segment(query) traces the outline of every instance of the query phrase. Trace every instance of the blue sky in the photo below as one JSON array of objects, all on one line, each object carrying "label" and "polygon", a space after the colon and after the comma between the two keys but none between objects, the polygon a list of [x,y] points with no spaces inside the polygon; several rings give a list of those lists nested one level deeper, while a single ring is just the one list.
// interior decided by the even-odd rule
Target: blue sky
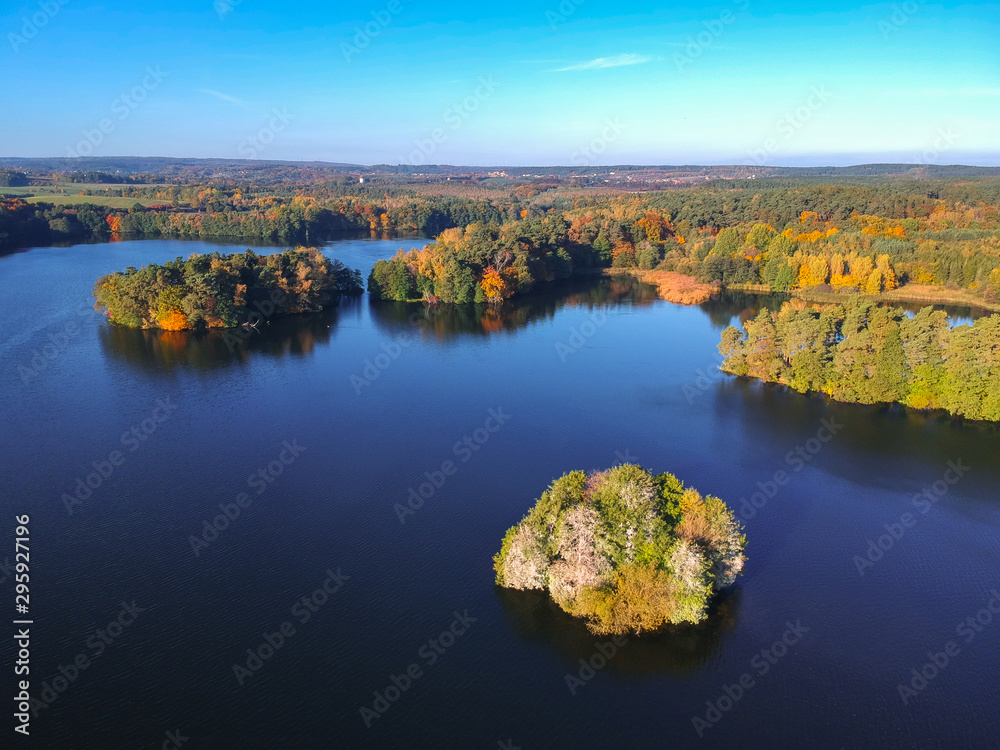
[{"label": "blue sky", "polygon": [[539,164],[847,164],[870,161],[1000,164],[1000,5],[912,2],[855,5],[726,0],[704,3],[623,3],[604,0],[514,0],[493,5],[419,0],[324,1],[182,0],[160,3],[77,0],[6,1],[0,14],[0,154],[8,156],[143,155],[322,160],[362,163]]}]

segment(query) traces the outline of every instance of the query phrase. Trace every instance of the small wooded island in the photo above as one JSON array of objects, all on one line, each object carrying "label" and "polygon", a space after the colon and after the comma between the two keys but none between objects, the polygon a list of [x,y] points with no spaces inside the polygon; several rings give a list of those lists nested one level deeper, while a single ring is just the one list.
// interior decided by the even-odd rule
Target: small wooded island
[{"label": "small wooded island", "polygon": [[316,248],[300,248],[263,256],[248,249],[244,253],[191,255],[186,261],[180,258],[162,265],[152,264],[137,270],[133,267],[98,278],[93,291],[98,311],[105,311],[110,322],[133,328],[156,328],[173,331],[207,328],[233,328],[276,316],[318,311],[337,304],[342,296],[357,296],[364,292],[360,272],[346,267],[338,260],[329,260]]},{"label": "small wooded island", "polygon": [[500,552],[493,558],[497,585],[515,589],[545,589],[568,614],[587,619],[588,627],[597,634],[639,633],[678,623],[697,623],[705,619],[711,595],[732,584],[743,569],[746,539],[731,509],[720,499],[687,487],[668,472],[655,476],[638,465],[624,464],[602,472],[573,471],[554,481],[522,521],[507,531]]}]

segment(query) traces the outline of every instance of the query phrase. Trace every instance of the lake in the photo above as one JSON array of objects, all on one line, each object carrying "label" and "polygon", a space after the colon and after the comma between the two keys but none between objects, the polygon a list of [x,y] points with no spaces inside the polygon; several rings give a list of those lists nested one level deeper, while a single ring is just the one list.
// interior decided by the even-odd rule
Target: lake
[{"label": "lake", "polygon": [[[835,404],[719,374],[717,345],[722,328],[756,313],[757,299],[733,294],[694,308],[669,304],[629,280],[590,280],[554,287],[495,311],[472,307],[426,312],[422,306],[353,299],[321,314],[272,321],[243,342],[222,335],[145,332],[114,328],[92,310],[91,288],[102,273],[224,248],[203,241],[151,240],[30,250],[0,257],[2,385],[3,553],[12,562],[14,515],[31,514],[31,694],[47,702],[31,723],[32,745],[41,748],[153,748],[180,734],[184,747],[559,748],[646,746],[725,748],[992,748],[1000,735],[1000,499],[1000,433],[996,428],[887,408]],[[570,470],[604,467],[630,460],[726,499],[744,520],[748,541],[746,573],[714,606],[708,622],[609,645],[537,593],[497,590],[491,563],[503,537],[553,479]],[[328,254],[367,274],[375,260],[425,241],[358,239],[331,242]],[[4,666],[15,660],[9,628],[4,635]]]}]

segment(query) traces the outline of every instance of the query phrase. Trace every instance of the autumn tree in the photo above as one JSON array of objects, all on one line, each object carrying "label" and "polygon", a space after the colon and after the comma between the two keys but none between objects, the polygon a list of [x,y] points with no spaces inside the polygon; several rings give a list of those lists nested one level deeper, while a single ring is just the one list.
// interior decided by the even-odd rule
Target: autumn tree
[{"label": "autumn tree", "polygon": [[888,255],[880,255],[877,259],[877,269],[881,274],[881,284],[884,290],[889,291],[898,287],[898,281],[890,263],[890,259]]},{"label": "autumn tree", "polygon": [[884,282],[883,275],[881,270],[876,269],[870,273],[864,287],[864,291],[866,294],[873,295],[881,293],[884,288]]},{"label": "autumn tree", "polygon": [[712,250],[712,254],[726,257],[738,252],[740,245],[739,232],[734,228],[730,227],[722,230],[719,234]]}]

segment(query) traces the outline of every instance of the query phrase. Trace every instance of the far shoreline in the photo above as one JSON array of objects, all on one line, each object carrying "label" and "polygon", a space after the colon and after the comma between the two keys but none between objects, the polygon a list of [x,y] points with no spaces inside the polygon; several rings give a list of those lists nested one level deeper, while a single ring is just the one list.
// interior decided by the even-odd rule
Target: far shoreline
[{"label": "far shoreline", "polygon": [[[655,285],[661,298],[677,304],[700,304],[721,291],[737,291],[752,294],[783,294],[789,299],[798,298],[808,302],[831,303],[841,303],[848,299],[854,298],[880,303],[907,303],[967,307],[975,311],[990,314],[1000,313],[1000,303],[990,303],[964,289],[953,290],[930,285],[916,284],[905,284],[895,289],[874,295],[857,292],[850,293],[826,291],[820,287],[808,287],[786,291],[773,290],[765,284],[713,284],[697,282],[690,277],[674,272],[647,270],[632,268],[601,268],[598,273],[605,276],[630,275],[645,283]],[[686,301],[682,294],[671,294],[669,282],[678,281],[676,277],[689,280],[683,287],[691,290],[692,301]]]}]

